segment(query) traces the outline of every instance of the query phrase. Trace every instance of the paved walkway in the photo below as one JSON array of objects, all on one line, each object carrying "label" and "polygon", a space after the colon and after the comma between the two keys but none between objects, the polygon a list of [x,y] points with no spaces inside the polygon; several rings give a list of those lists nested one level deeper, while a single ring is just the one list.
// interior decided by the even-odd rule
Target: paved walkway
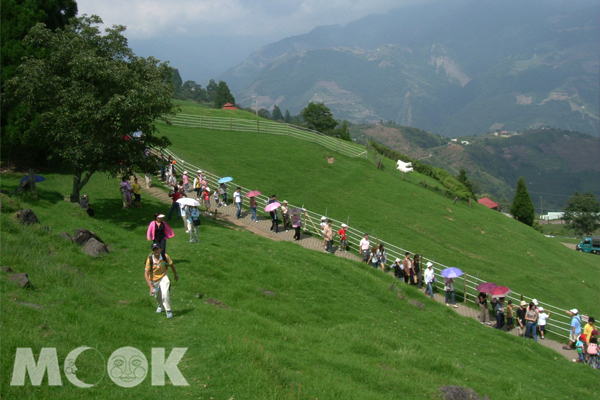
[{"label": "paved walkway", "polygon": [[[258,222],[252,221],[250,210],[242,208],[242,217],[239,219],[235,216],[237,209],[234,205],[230,204],[226,206],[217,207],[216,212],[212,209],[212,217],[202,212],[202,217],[207,218],[213,218],[216,222],[221,221],[226,221],[235,225],[243,228],[261,236],[277,241],[289,241],[293,243],[294,229],[290,227],[289,231],[285,231],[281,222],[279,226],[279,234],[270,231],[271,225],[271,220],[261,215],[257,208]],[[322,239],[313,233],[311,237],[301,233],[301,238],[297,243],[306,248],[323,252]],[[172,201],[164,191],[154,186],[147,190],[144,184],[142,189],[148,192],[153,196],[169,204]],[[358,256],[349,252],[345,252],[334,245],[333,248],[333,254],[340,257],[356,261],[361,261]],[[191,192],[189,197],[195,198],[195,192]],[[211,194],[211,201],[214,207],[213,197]],[[199,210],[204,210],[203,205]],[[339,239],[333,241],[339,243]],[[246,205],[248,200],[244,199]],[[163,185],[159,180],[158,184]],[[155,179],[153,183],[157,183]]]},{"label": "paved walkway", "polygon": [[[282,229],[284,225],[280,224],[280,233],[278,234],[270,231],[271,223],[270,219],[264,217],[258,216],[259,221],[255,222],[251,220],[251,214],[249,210],[245,209],[242,210],[242,217],[239,219],[235,217],[236,209],[235,205],[229,204],[230,205],[218,207],[211,217],[203,213],[204,218],[212,218],[217,222],[222,221],[226,221],[250,231],[261,236],[277,241],[293,241],[294,230],[292,228],[287,232]],[[539,344],[552,349],[569,360],[574,360],[578,357],[576,351],[572,350],[570,351],[562,349],[563,343],[548,339],[542,340],[538,337]],[[301,234],[301,239],[297,243],[306,248],[318,251],[324,251],[322,244],[322,239]],[[458,303],[455,309],[458,314],[479,320],[480,310]],[[153,185],[150,189],[142,188],[153,196],[169,204],[171,200],[165,192]],[[349,252],[345,253],[335,245],[332,253],[337,256],[355,261],[362,261],[358,256]],[[436,293],[433,298],[442,304],[445,303],[445,295]],[[504,332],[518,336],[518,329],[514,329],[508,332],[503,328]],[[490,326],[490,328],[495,328],[495,318]],[[190,197],[196,198],[193,191]],[[158,180],[158,184],[163,185],[162,181]],[[157,179],[153,181],[157,185]]]}]

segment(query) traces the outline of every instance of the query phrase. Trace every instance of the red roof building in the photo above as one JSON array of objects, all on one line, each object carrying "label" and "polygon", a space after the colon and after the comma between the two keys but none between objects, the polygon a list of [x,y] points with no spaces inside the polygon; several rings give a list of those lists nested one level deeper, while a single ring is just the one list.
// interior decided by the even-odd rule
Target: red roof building
[{"label": "red roof building", "polygon": [[222,108],[224,110],[238,110],[234,105],[230,103],[226,103]]},{"label": "red roof building", "polygon": [[478,199],[478,203],[482,204],[487,207],[494,210],[499,211],[499,205],[491,200],[487,198],[480,198],[482,199]]}]

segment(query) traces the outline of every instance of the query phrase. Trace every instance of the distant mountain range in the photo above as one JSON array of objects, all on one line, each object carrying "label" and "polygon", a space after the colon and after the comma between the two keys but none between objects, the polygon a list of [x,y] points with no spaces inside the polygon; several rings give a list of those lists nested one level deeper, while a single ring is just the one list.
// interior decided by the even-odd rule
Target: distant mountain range
[{"label": "distant mountain range", "polygon": [[401,125],[417,127],[438,134],[452,137],[481,134],[491,129],[523,130],[548,126],[600,135],[600,45],[600,2],[585,0],[562,1],[544,0],[483,0],[469,1],[455,0],[402,8],[380,15],[371,15],[346,25],[318,27],[309,33],[288,38],[261,48],[242,63],[219,77],[227,82],[241,105],[252,106],[255,96],[261,108],[279,107],[296,115],[310,101],[323,102],[332,109],[336,118],[359,122],[393,121]]},{"label": "distant mountain range", "polygon": [[526,131],[521,134],[509,133],[492,133],[475,137],[466,137],[456,141],[451,141],[418,129],[391,125],[359,125],[351,127],[351,135],[356,141],[363,142],[374,140],[384,145],[425,163],[445,169],[455,175],[464,167],[470,180],[478,182],[480,189],[479,193],[486,193],[504,205],[511,202],[515,191],[517,180],[521,175],[525,178],[537,211],[557,211],[563,208],[569,196],[573,195],[574,191],[590,191],[600,197],[600,138],[577,132],[555,129],[541,129]]}]

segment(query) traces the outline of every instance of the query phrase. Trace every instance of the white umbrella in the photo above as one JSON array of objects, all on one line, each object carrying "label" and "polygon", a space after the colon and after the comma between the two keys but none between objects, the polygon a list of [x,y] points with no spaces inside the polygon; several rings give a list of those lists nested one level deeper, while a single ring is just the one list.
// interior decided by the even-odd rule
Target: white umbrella
[{"label": "white umbrella", "polygon": [[200,203],[196,200],[192,198],[185,197],[178,200],[176,201],[182,206],[192,206],[199,207],[200,205]]}]

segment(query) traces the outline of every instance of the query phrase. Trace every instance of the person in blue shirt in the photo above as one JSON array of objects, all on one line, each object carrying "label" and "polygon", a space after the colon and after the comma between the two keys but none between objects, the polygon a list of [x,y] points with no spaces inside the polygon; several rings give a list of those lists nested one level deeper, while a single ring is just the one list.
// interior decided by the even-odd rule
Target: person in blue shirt
[{"label": "person in blue shirt", "polygon": [[573,346],[576,342],[578,337],[581,333],[581,320],[578,314],[578,309],[567,310],[566,313],[572,316],[571,324],[570,337],[570,342],[568,346],[563,346],[563,349],[568,350],[572,350]]}]

